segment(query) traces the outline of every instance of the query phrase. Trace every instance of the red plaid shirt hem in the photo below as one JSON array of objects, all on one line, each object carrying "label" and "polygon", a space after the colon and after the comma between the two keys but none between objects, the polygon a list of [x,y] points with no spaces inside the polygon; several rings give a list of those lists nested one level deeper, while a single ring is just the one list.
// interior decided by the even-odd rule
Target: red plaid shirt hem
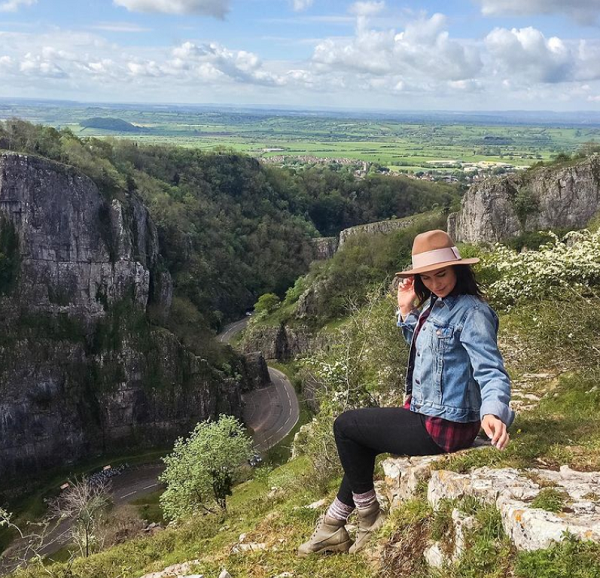
[{"label": "red plaid shirt hem", "polygon": [[[426,416],[425,423],[426,429],[430,436],[437,445],[446,452],[452,452],[471,447],[481,428],[481,421],[461,423],[443,419],[444,418]],[[404,403],[404,408],[410,410],[410,398]]]}]

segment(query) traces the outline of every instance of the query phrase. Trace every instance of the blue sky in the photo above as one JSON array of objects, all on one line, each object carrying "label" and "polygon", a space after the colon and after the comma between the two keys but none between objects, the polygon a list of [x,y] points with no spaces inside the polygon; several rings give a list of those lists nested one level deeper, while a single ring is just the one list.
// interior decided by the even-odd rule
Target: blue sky
[{"label": "blue sky", "polygon": [[449,0],[443,1],[235,0],[0,0],[0,96],[109,102],[257,104],[365,109],[424,110],[600,110],[600,0]]}]

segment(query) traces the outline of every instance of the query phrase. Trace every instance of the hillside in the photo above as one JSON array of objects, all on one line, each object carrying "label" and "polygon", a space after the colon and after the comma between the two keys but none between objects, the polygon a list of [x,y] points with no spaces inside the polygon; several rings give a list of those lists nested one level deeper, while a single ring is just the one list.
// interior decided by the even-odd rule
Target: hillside
[{"label": "hillside", "polygon": [[94,181],[103,195],[112,200],[133,192],[142,198],[156,224],[165,265],[172,277],[174,289],[173,314],[184,334],[199,326],[206,331],[220,327],[223,322],[241,317],[262,293],[274,292],[282,296],[298,277],[306,272],[314,254],[311,239],[322,235],[337,234],[340,230],[358,224],[414,214],[438,206],[449,206],[458,199],[458,191],[450,186],[376,175],[357,180],[351,172],[319,168],[300,173],[262,166],[254,159],[225,150],[214,153],[168,146],[142,146],[130,141],[75,137],[68,129],[59,130],[11,119],[0,126],[0,148],[40,156],[75,167]]},{"label": "hillside", "polygon": [[108,202],[92,181],[73,168],[32,156],[4,152],[0,157],[0,313],[3,329],[0,344],[0,490],[13,495],[26,490],[33,478],[96,455],[152,447],[164,447],[202,420],[224,412],[241,416],[241,391],[251,386],[245,361],[227,349],[205,351],[203,358],[183,345],[169,326],[173,284],[162,259],[156,226],[138,196],[132,193]]},{"label": "hillside", "polygon": [[[294,459],[282,467],[257,470],[254,480],[236,487],[227,515],[201,516],[74,563],[24,571],[16,576],[32,578],[44,575],[136,578],[188,560],[188,572],[216,578],[225,567],[232,577],[317,576],[343,576],[351,578],[413,576],[420,578],[489,576],[527,578],[597,578],[600,571],[600,545],[588,539],[600,540],[600,498],[597,491],[600,475],[600,394],[597,387],[600,371],[598,360],[600,313],[597,292],[600,281],[600,233],[571,235],[567,246],[557,239],[538,251],[489,253],[473,247],[469,249],[484,260],[478,272],[501,319],[500,343],[513,383],[513,405],[519,414],[511,430],[511,443],[503,453],[491,447],[451,455],[432,465],[386,460],[379,471],[379,492],[392,500],[392,515],[369,550],[363,554],[299,559],[294,553],[298,545],[309,536],[317,518],[336,491],[340,473],[332,446],[331,421],[347,407],[400,403],[402,377],[406,366],[406,350],[394,322],[394,300],[385,287],[374,293],[333,332],[328,347],[311,352],[304,366],[321,386],[320,413],[297,437]],[[560,535],[566,519],[574,532],[590,519],[588,530],[578,537]],[[568,332],[564,331],[564,318],[575,320]],[[459,555],[453,563],[448,558],[461,543]],[[550,261],[562,272],[544,270]],[[586,311],[585,319],[578,316],[583,307]],[[398,477],[398,471],[406,471],[406,478]],[[575,289],[566,295],[565,286]],[[446,564],[439,569],[429,564]]]},{"label": "hillside", "polygon": [[95,117],[86,119],[80,121],[80,126],[84,128],[93,128],[116,132],[135,133],[143,132],[143,128],[139,127],[119,118],[107,117]]}]

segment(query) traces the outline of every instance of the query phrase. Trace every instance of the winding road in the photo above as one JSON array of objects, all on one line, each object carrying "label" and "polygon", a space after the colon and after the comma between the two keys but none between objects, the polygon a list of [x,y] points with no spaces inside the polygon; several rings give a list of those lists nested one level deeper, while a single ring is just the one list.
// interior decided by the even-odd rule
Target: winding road
[{"label": "winding road", "polygon": [[[256,449],[260,453],[265,452],[285,438],[295,426],[299,418],[299,406],[297,397],[294,389],[288,378],[279,370],[269,367],[269,373],[272,384],[241,395],[244,403],[243,419],[247,426],[252,429]],[[248,322],[248,316],[238,321],[226,325],[223,331],[217,336],[218,340],[225,343],[230,341],[233,337],[245,328]]]},{"label": "winding road", "polygon": [[[252,429],[256,449],[258,453],[264,453],[285,438],[295,426],[299,418],[299,404],[294,388],[287,377],[279,370],[269,367],[268,369],[272,384],[254,390],[242,395],[243,406],[243,418],[246,425]],[[161,464],[148,464],[132,468],[111,479],[111,491],[115,505],[128,503],[157,490],[160,486],[157,478],[165,467]],[[49,555],[61,549],[69,539],[69,521],[62,522],[47,535],[44,546],[40,550],[40,554]],[[248,317],[225,326],[223,332],[217,336],[217,340],[226,343],[247,326]],[[0,559],[0,576],[15,569],[16,564],[13,560]]]}]

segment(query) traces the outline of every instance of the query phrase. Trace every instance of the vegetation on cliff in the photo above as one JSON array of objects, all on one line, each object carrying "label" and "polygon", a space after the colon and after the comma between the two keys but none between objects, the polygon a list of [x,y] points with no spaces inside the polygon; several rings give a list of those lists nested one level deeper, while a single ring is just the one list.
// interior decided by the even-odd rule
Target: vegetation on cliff
[{"label": "vegetation on cliff", "polygon": [[92,128],[118,132],[142,132],[142,128],[121,119],[112,117],[93,117],[80,121],[80,126],[84,128]]},{"label": "vegetation on cliff", "polygon": [[[487,576],[530,578],[539,576],[597,578],[600,565],[600,546],[570,538],[548,549],[532,552],[517,552],[503,531],[496,509],[468,499],[455,506],[475,516],[476,526],[466,533],[466,554],[443,574],[427,567],[422,556],[429,539],[453,540],[448,507],[434,513],[421,491],[394,512],[379,537],[379,550],[370,556],[298,559],[294,549],[310,534],[320,510],[306,506],[318,498],[332,499],[341,476],[330,428],[333,417],[349,407],[400,404],[408,353],[394,321],[395,301],[387,282],[367,292],[361,307],[348,307],[346,321],[334,331],[327,347],[313,353],[305,360],[305,368],[320,385],[321,412],[297,437],[295,459],[275,470],[261,468],[253,480],[234,489],[225,519],[216,515],[196,516],[151,538],[143,537],[65,567],[57,564],[43,569],[32,567],[18,575],[30,578],[49,574],[59,577],[135,577],[183,560],[198,559],[195,571],[216,577],[224,566],[234,576],[261,578],[288,571],[297,576],[347,576],[353,578],[410,575],[422,578]],[[588,272],[600,264],[600,250],[594,241],[597,233],[577,233],[580,244],[555,239],[540,251],[514,253],[504,249],[496,254],[473,246],[460,247],[465,254],[480,256],[479,274],[501,318],[500,346],[513,382],[513,397],[518,416],[511,430],[511,443],[503,453],[493,448],[447,456],[440,467],[448,470],[467,471],[476,466],[555,467],[566,464],[578,470],[600,470],[600,393],[596,385],[600,375],[599,357],[592,352],[599,350],[600,307],[597,296],[600,281]],[[550,270],[542,279],[546,290],[524,294],[506,303],[494,289],[520,282],[538,283],[537,267],[550,268],[553,263],[567,271],[565,285],[553,282]],[[546,491],[536,504],[554,510],[563,507]]]},{"label": "vegetation on cliff", "polygon": [[0,124],[0,147],[15,151],[39,155],[76,167],[93,179],[106,196],[120,198],[131,192],[139,194],[146,203],[159,230],[161,250],[174,281],[174,315],[185,325],[218,327],[222,320],[236,318],[253,305],[259,295],[270,291],[281,295],[306,270],[313,256],[310,237],[337,234],[341,229],[357,224],[412,214],[432,207],[449,205],[458,195],[451,186],[375,175],[359,181],[351,172],[319,168],[299,173],[261,165],[254,159],[224,150],[214,153],[169,146],[140,146],[130,141],[75,137],[68,129],[58,130],[13,119]]}]

